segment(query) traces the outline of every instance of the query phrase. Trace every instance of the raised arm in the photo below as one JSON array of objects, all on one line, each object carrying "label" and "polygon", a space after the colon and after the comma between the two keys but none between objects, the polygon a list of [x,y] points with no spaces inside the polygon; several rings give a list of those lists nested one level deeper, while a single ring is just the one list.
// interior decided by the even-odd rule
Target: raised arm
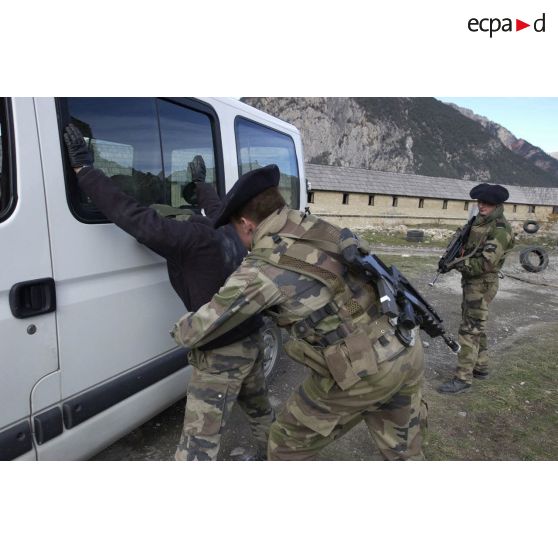
[{"label": "raised arm", "polygon": [[220,211],[222,203],[218,195],[214,186],[206,183],[206,167],[204,159],[201,155],[196,155],[188,165],[191,177],[191,182],[185,185],[183,189],[183,195],[184,199],[192,203],[196,203],[204,210],[206,215],[211,219],[217,216]]},{"label": "raised arm", "polygon": [[105,216],[109,220],[160,255],[168,259],[176,258],[180,247],[182,250],[190,245],[194,248],[197,234],[211,226],[210,220],[200,216],[196,216],[189,220],[180,222],[161,216],[156,210],[142,205],[132,197],[125,193],[108,177],[100,170],[93,168],[93,158],[86,145],[80,131],[71,123],[66,129],[64,137],[68,150],[70,161],[77,175],[78,185]]}]

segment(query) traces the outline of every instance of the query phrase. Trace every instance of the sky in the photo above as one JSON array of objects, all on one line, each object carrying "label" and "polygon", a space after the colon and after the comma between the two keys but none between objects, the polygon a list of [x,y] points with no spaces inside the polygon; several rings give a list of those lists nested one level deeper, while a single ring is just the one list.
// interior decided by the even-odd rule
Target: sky
[{"label": "sky", "polygon": [[558,97],[534,98],[525,97],[521,98],[513,97],[437,97],[441,101],[454,103],[462,107],[468,108],[481,115],[505,127],[517,137],[525,140],[549,153],[558,151]]}]

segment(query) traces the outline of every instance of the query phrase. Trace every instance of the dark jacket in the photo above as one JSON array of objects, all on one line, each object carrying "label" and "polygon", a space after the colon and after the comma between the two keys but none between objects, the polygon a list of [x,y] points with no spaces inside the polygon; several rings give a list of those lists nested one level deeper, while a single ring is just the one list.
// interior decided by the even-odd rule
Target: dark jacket
[{"label": "dark jacket", "polygon": [[[223,285],[229,276],[240,264],[247,252],[231,224],[215,229],[210,218],[220,211],[221,202],[212,185],[200,184],[197,189],[199,203],[209,217],[194,215],[187,220],[181,221],[161,216],[155,209],[144,206],[118,188],[111,179],[98,169],[84,168],[78,174],[78,185],[105,216],[109,220],[155,252],[166,259],[170,282],[188,311],[195,311],[208,302]],[[256,316],[201,348],[206,350],[225,346],[244,338],[263,326],[261,316]]]}]

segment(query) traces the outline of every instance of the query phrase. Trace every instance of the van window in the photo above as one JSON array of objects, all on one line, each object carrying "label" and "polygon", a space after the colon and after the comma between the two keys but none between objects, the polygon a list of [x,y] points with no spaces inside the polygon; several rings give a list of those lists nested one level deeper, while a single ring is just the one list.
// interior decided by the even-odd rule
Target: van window
[{"label": "van window", "polygon": [[0,98],[0,221],[4,220],[9,214],[15,203],[15,192],[13,186],[13,178],[10,174],[10,148],[8,130],[8,101],[4,98]]},{"label": "van window", "polygon": [[[94,154],[94,166],[102,170],[115,181],[120,188],[144,205],[165,204],[177,207],[188,205],[182,196],[182,188],[191,178],[187,164],[198,154],[203,156],[207,167],[207,182],[216,182],[216,160],[211,117],[204,113],[173,102],[152,98],[67,98],[67,117],[77,125],[89,143]],[[75,184],[73,173],[69,171],[70,195],[70,204],[77,218],[91,222],[103,221],[102,217]]]},{"label": "van window", "polygon": [[239,176],[251,170],[275,163],[281,171],[279,188],[288,205],[293,208],[299,208],[299,176],[297,160],[294,142],[290,136],[267,127],[253,122],[241,117],[236,117],[235,124]]},{"label": "van window", "polygon": [[167,203],[177,207],[187,203],[182,197],[182,187],[191,181],[191,175],[188,169],[188,165],[197,154],[202,156],[206,166],[206,182],[216,184],[216,175],[215,154],[211,122],[209,116],[166,101],[158,101],[159,109],[159,116],[163,154],[164,172],[170,191],[170,199]]}]

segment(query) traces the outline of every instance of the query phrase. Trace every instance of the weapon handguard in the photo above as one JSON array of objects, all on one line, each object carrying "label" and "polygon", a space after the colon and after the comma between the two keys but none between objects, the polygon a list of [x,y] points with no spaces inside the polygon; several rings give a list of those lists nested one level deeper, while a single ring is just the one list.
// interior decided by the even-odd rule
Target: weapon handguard
[{"label": "weapon handguard", "polygon": [[[445,330],[442,325],[443,321],[432,307],[401,273],[394,265],[389,267],[375,255],[371,254],[363,255],[358,246],[358,238],[348,229],[343,229],[340,234],[344,240],[344,245],[340,251],[345,264],[357,273],[365,276],[374,280],[380,298],[381,310],[391,318],[397,317],[402,323],[400,334],[402,338],[406,338],[405,332],[406,326],[414,324],[413,327],[417,325],[433,338],[441,336],[450,349],[456,353],[460,350],[460,346]],[[350,234],[356,242],[346,242]]]}]

